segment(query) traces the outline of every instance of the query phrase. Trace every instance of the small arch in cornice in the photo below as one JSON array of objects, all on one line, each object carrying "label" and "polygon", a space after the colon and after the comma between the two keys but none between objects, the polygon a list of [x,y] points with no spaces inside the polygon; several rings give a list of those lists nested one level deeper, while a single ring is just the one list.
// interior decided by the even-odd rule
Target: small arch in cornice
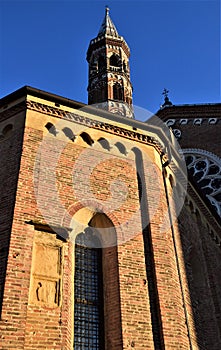
[{"label": "small arch in cornice", "polygon": [[138,147],[134,147],[130,150],[137,156],[142,156],[142,152]]},{"label": "small arch in cornice", "polygon": [[72,141],[74,141],[76,137],[71,129],[67,127],[64,127],[62,130],[67,138],[68,138]]},{"label": "small arch in cornice", "polygon": [[4,137],[9,136],[9,133],[10,135],[13,129],[13,124],[8,124],[3,128],[2,133]]},{"label": "small arch in cornice", "polygon": [[170,127],[174,125],[175,123],[175,119],[169,119],[165,122],[168,127]]},{"label": "small arch in cornice", "polygon": [[119,151],[121,153],[124,155],[128,155],[126,154],[128,153],[126,147],[120,142],[116,142],[115,145],[116,147]]},{"label": "small arch in cornice", "polygon": [[13,129],[13,124],[9,123],[11,124],[8,124],[5,126],[3,128],[0,132],[0,141],[1,141],[8,137],[12,133]]},{"label": "small arch in cornice", "polygon": [[53,124],[49,122],[45,125],[45,127],[48,131],[49,133],[55,136],[59,133],[58,132],[54,124]]},{"label": "small arch in cornice", "polygon": [[180,129],[175,129],[174,127],[173,132],[173,133],[177,140],[179,140],[181,138],[182,134],[182,133]]},{"label": "small arch in cornice", "polygon": [[84,142],[91,146],[93,145],[94,141],[88,133],[84,132],[82,132],[79,136],[81,137]]},{"label": "small arch in cornice", "polygon": [[106,139],[102,137],[97,140],[97,141],[102,147],[103,148],[109,151],[110,151],[111,147],[110,144],[107,139]]},{"label": "small arch in cornice", "polygon": [[180,119],[180,120],[179,124],[182,125],[186,125],[188,123],[188,119]]},{"label": "small arch in cornice", "polygon": [[217,118],[209,118],[208,123],[210,125],[215,125],[217,122]]},{"label": "small arch in cornice", "polygon": [[203,119],[201,118],[195,118],[193,122],[194,125],[201,125],[203,121]]}]

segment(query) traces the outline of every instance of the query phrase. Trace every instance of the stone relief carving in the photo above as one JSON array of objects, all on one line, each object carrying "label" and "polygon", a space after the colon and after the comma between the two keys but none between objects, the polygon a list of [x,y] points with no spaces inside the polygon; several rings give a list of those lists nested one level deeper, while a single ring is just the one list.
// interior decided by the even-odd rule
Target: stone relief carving
[{"label": "stone relief carving", "polygon": [[58,304],[58,299],[59,295],[58,290],[58,282],[56,281],[41,280],[41,282],[37,282],[36,294],[36,298],[38,302],[40,302],[44,304],[50,305],[52,306]]},{"label": "stone relief carving", "polygon": [[41,238],[45,238],[45,241],[41,240],[40,241],[36,240],[34,244],[33,252],[32,265],[31,288],[30,289],[30,303],[41,306],[56,307],[60,305],[61,284],[62,272],[62,243],[58,243],[56,237],[51,237],[52,235],[48,233],[41,232],[36,235],[42,234]]}]

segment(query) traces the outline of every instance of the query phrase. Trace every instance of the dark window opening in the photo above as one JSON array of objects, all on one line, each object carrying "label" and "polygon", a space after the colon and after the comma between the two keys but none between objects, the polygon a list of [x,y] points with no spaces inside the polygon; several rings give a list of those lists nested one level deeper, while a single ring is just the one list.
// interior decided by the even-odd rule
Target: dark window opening
[{"label": "dark window opening", "polygon": [[139,173],[137,173],[137,177],[138,187],[139,198],[141,202],[142,196],[143,186],[142,185],[142,181],[141,177]]},{"label": "dark window opening", "polygon": [[120,67],[121,65],[121,61],[120,57],[114,54],[110,57],[110,61],[109,61],[111,66]]},{"label": "dark window opening", "polygon": [[102,265],[102,248],[92,248],[88,247],[88,239],[87,234],[81,233],[76,237],[75,246],[75,261],[74,294],[75,298],[74,315],[74,350],[99,350],[104,349],[104,336],[103,299],[103,288]]},{"label": "dark window opening", "polygon": [[116,83],[113,87],[113,99],[118,100],[123,100],[123,90],[122,86],[118,83]]},{"label": "dark window opening", "polygon": [[99,72],[105,69],[106,64],[105,59],[103,56],[100,56],[98,60],[98,70]]}]

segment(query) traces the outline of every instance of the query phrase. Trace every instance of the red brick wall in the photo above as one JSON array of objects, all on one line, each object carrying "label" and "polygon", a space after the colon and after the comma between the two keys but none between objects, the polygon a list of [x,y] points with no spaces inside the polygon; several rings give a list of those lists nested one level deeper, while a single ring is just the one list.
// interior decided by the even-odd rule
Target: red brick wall
[{"label": "red brick wall", "polygon": [[184,207],[179,218],[180,222],[180,227],[182,247],[185,261],[185,266],[187,277],[190,296],[190,303],[193,311],[194,323],[196,330],[198,346],[202,349],[219,349],[221,344],[220,321],[220,309],[221,305],[220,298],[220,282],[218,281],[220,274],[220,266],[221,252],[219,247],[214,243],[209,234],[209,231],[206,226],[202,222],[199,215],[194,214],[193,210],[189,206]]},{"label": "red brick wall", "polygon": [[[107,350],[128,348],[145,349],[163,348],[170,349],[189,349],[189,341],[187,335],[186,317],[183,307],[183,296],[177,260],[185,281],[184,263],[182,259],[182,248],[178,247],[178,256],[174,245],[173,232],[169,227],[164,231],[164,216],[168,216],[166,195],[161,171],[157,165],[145,166],[140,175],[145,179],[143,188],[146,204],[141,218],[139,210],[139,199],[136,163],[133,156],[129,162],[121,156],[112,159],[106,158],[96,163],[96,159],[101,159],[102,150],[81,153],[85,148],[76,142],[66,142],[54,136],[49,137],[44,156],[36,157],[44,132],[27,126],[25,132],[12,229],[1,324],[2,349],[71,349],[73,336],[73,252],[72,243],[63,241],[51,232],[45,233],[48,229],[47,224],[67,227],[71,225],[67,212],[71,217],[84,205],[99,211],[104,210],[105,202],[113,195],[118,206],[110,208],[104,212],[112,220],[118,238],[122,239],[123,235],[130,237],[116,248],[105,248],[103,254],[105,296],[106,300],[105,317]],[[62,246],[62,271],[61,302],[56,305],[47,305],[47,301],[33,302],[32,287],[34,273],[33,266],[33,248],[42,234],[47,236],[51,246]],[[124,193],[123,182],[128,191],[123,203],[118,203],[119,192]],[[149,210],[151,222],[147,230],[142,231],[142,223],[145,222]],[[95,164],[89,183],[82,180],[87,176],[91,164]],[[78,171],[74,177],[77,187],[73,187],[73,170],[78,160]],[[151,148],[146,148],[149,156],[154,157]],[[86,198],[80,203],[79,193]],[[39,160],[43,161],[43,169],[39,168]],[[115,192],[109,186],[114,183]],[[176,228],[177,241],[180,233]],[[57,160],[56,156],[57,151],[61,152]],[[39,222],[44,233],[39,230]],[[188,289],[182,280],[187,293]],[[102,201],[96,203],[95,198]],[[44,117],[38,113],[38,118]],[[139,215],[133,219],[138,211]],[[45,279],[50,278],[45,274]]]},{"label": "red brick wall", "polygon": [[[221,127],[220,118],[221,104],[213,105],[207,105],[202,106],[198,105],[180,106],[174,106],[162,109],[156,114],[164,121],[174,119],[175,123],[171,127],[174,129],[179,129],[182,133],[181,138],[177,140],[182,148],[197,148],[211,152],[221,157],[220,139],[219,134],[220,136]],[[202,120],[199,125],[194,123],[195,119],[196,120],[200,118]],[[187,124],[180,124],[181,119],[187,119]],[[209,120],[215,118],[216,120],[215,124],[210,124]]]},{"label": "red brick wall", "polygon": [[[188,200],[179,217],[179,227],[181,243],[180,247],[183,255],[184,263],[184,275],[187,277],[186,286],[189,296],[188,308],[191,310],[193,317],[190,323],[191,328],[196,330],[196,345],[201,349],[220,349],[221,345],[220,318],[221,313],[220,270],[221,254],[219,241],[221,237],[221,232],[220,221],[218,217],[214,220],[212,213],[214,208],[210,207],[210,211],[206,211],[202,204],[202,200],[188,185]],[[164,121],[173,120],[172,129],[178,129],[182,131],[181,136],[178,141],[182,149],[189,148],[198,149],[210,152],[219,157],[221,156],[220,149],[220,118],[221,104],[213,104],[215,105],[193,106],[174,106],[162,109],[156,114]],[[181,124],[182,119],[187,119],[187,124]],[[198,124],[199,117],[201,119]]]},{"label": "red brick wall", "polygon": [[[19,348],[19,338],[22,337],[19,324],[20,320],[18,315],[17,308],[23,308],[20,304],[20,296],[22,293],[22,286],[18,267],[22,258],[22,249],[23,243],[18,240],[12,241],[10,239],[11,230],[13,218],[15,199],[22,147],[23,133],[23,128],[25,113],[21,113],[17,115],[18,121],[11,119],[1,121],[1,128],[3,128],[9,124],[13,125],[13,131],[2,138],[0,142],[1,163],[0,172],[0,257],[0,294],[1,322],[2,330],[0,337],[0,347],[3,349],[10,349],[10,344],[5,338],[5,333],[10,338],[17,331],[18,346]],[[12,319],[16,320],[16,324],[9,321]],[[15,289],[15,293],[11,293],[12,289]]]}]

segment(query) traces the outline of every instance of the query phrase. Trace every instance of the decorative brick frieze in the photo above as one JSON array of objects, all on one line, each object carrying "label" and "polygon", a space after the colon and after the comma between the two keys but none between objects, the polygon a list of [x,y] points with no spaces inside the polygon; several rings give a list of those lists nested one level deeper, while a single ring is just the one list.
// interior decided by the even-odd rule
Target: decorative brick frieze
[{"label": "decorative brick frieze", "polygon": [[153,145],[159,152],[163,152],[162,146],[157,139],[153,137],[133,131],[107,123],[108,122],[102,122],[95,120],[89,118],[75,113],[65,111],[51,106],[47,106],[41,103],[31,101],[27,101],[27,109],[33,110],[49,115],[75,122],[95,129],[104,130],[109,133],[121,136],[131,140],[137,141],[146,144]]}]

